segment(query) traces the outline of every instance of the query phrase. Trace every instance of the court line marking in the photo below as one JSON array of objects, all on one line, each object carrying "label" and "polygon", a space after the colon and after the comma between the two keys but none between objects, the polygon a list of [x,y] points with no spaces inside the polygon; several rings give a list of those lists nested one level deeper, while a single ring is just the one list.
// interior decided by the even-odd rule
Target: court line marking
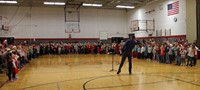
[{"label": "court line marking", "polygon": [[[105,77],[111,77],[112,76],[98,77],[87,81],[83,84],[83,88],[84,90],[89,90],[89,89],[102,89],[103,88],[125,87],[125,86],[131,86],[131,85],[135,85],[135,84],[130,84],[130,85],[110,86],[110,87],[88,88],[88,89],[86,89],[86,86],[90,82],[97,79],[96,79],[105,78]],[[174,78],[175,77],[161,76],[161,75],[150,75],[150,76],[158,76],[158,77],[164,77],[164,78],[175,79],[171,81],[176,81],[177,80],[177,81],[180,81],[185,83],[187,83],[192,85],[199,86],[200,87],[200,85],[199,84],[192,83],[192,81],[191,82],[185,81],[185,80],[181,80],[182,79]],[[132,74],[132,75],[137,75],[137,74]],[[141,74],[141,75],[145,75],[145,74]],[[145,84],[145,83],[142,83],[142,84]],[[146,74],[147,76],[148,74]],[[163,81],[164,83],[165,81]],[[148,83],[151,84],[151,83]],[[140,84],[137,84],[140,85]],[[180,73],[179,73],[180,74]],[[138,74],[139,75],[139,74]],[[124,76],[124,75],[123,75]],[[153,82],[154,83],[154,82]]]},{"label": "court line marking", "polygon": [[[133,75],[126,74],[123,74],[119,75],[113,75],[107,76],[97,77],[93,79],[86,81],[83,85],[83,89],[85,90],[96,89],[101,89],[108,88],[121,87],[131,86],[135,85],[148,84],[158,83],[165,82],[174,81],[176,80],[170,80],[160,81],[154,82],[144,83],[138,84],[140,83],[136,84],[123,85],[115,86],[102,87],[96,88],[88,88],[86,89],[86,86],[89,82],[102,78],[114,76],[127,76],[140,75],[145,75],[145,74],[131,74]],[[150,75],[146,74],[146,75],[150,76],[159,76],[157,75]],[[165,76],[164,78],[166,78]]]},{"label": "court line marking", "polygon": [[22,88],[19,90],[23,89],[21,90],[25,89],[37,87],[46,85],[58,83],[65,82],[79,80],[86,79],[95,78],[93,77],[89,77],[85,78],[73,79],[66,80],[53,82],[41,84],[27,87],[23,88]]},{"label": "court line marking", "polygon": [[[175,80],[187,83],[197,86],[199,86],[200,88],[200,84],[197,84],[191,82],[193,81],[188,82],[190,81],[181,80],[183,79],[174,78]],[[160,74],[160,77],[171,78],[172,78],[174,77],[162,76]]]},{"label": "court line marking", "polygon": [[[72,79],[60,81],[53,82],[41,84],[27,87],[22,88],[19,90],[23,89],[25,89],[32,88],[42,86],[52,84],[64,82],[75,81],[76,80],[89,79],[93,78],[94,79],[100,77],[105,77],[116,76],[116,74],[114,75],[107,75],[103,76],[91,77],[82,78],[76,79]],[[139,73],[133,74],[131,75],[137,75],[150,74],[200,74],[200,72],[175,72],[177,73],[171,72],[162,72],[164,73],[160,72],[155,72],[157,73],[141,73],[137,74]],[[128,74],[119,74],[122,75],[130,75]]]},{"label": "court line marking", "polygon": [[101,87],[97,88],[99,87],[95,88],[88,88],[83,90],[90,90],[93,89],[91,90],[96,89],[94,90],[99,89],[112,88],[122,87],[125,87],[132,86],[130,87],[138,85],[151,84],[161,83],[166,82],[177,81],[175,80],[168,80],[164,81],[159,81],[155,82],[143,83],[133,84],[123,85],[115,86]]}]

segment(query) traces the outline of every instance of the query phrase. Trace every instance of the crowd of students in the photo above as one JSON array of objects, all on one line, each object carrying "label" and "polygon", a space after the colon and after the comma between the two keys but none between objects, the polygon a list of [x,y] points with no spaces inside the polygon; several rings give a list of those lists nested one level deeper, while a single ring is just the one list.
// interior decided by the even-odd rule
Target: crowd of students
[{"label": "crowd of students", "polygon": [[103,44],[102,42],[94,43],[87,42],[83,43],[58,43],[48,42],[50,43],[32,44],[28,44],[24,43],[16,45],[12,45],[0,44],[0,73],[3,73],[2,68],[4,67],[6,68],[6,72],[5,72],[9,78],[9,82],[10,80],[11,82],[17,80],[17,79],[16,75],[19,70],[31,60],[33,59],[31,58],[36,58],[42,55],[51,55],[70,54],[104,54],[108,53],[112,48],[112,50],[115,49],[117,53],[119,47],[118,47],[116,43],[108,44]]},{"label": "crowd of students", "polygon": [[117,43],[107,44],[103,44],[102,42],[94,43],[96,42],[92,43],[90,42],[86,42],[84,43],[48,43],[40,44],[37,48],[36,46],[38,53],[39,53],[43,55],[44,54],[105,54],[109,52],[109,50],[114,49],[115,49],[117,52],[121,44],[119,45],[115,44]]},{"label": "crowd of students", "polygon": [[165,63],[169,64],[176,63],[174,64],[179,65],[186,66],[184,65],[191,66],[191,67],[196,65],[198,56],[198,49],[196,45],[196,43],[191,43],[193,44],[188,43],[188,41],[184,39],[181,39],[173,42],[169,42],[166,38],[163,42],[155,42],[155,40],[154,39],[150,39],[148,40],[144,40],[143,43],[140,44],[135,46],[135,48],[133,50],[133,57],[135,57],[141,59],[147,59],[145,60],[149,61],[153,60],[161,63]]},{"label": "crowd of students", "polygon": [[26,64],[29,63],[30,58],[31,60],[30,53],[32,52],[29,52],[29,47],[26,45],[6,45],[0,44],[0,72],[3,73],[3,70],[1,69],[5,68],[5,72],[7,75],[9,79],[9,81],[13,81],[17,80],[17,79],[16,75],[21,68]]},{"label": "crowd of students", "polygon": [[[88,42],[82,43],[53,43],[53,42],[37,44],[29,44],[24,43],[16,45],[8,45],[0,44],[0,73],[3,73],[2,68],[3,67],[7,68],[6,69],[6,73],[8,77],[11,82],[15,80],[17,80],[16,74],[21,68],[32,60],[32,58],[36,58],[40,56],[41,55],[47,55],[52,54],[50,55],[71,54],[106,54],[110,52],[119,53],[117,54],[122,54],[123,50],[123,41],[119,44],[113,43],[109,44],[105,44],[100,41],[101,42],[95,43]],[[149,61],[156,61],[162,63],[166,63],[170,64],[175,62],[176,65],[183,65],[194,66],[196,65],[197,53],[198,48],[195,46],[195,42],[194,44],[189,44],[186,40],[182,39],[178,41],[175,41],[170,43],[167,39],[162,42],[157,41],[157,43],[154,39],[150,39],[148,40],[142,40],[144,41],[134,47],[133,52],[133,56],[134,58],[145,59]]]}]

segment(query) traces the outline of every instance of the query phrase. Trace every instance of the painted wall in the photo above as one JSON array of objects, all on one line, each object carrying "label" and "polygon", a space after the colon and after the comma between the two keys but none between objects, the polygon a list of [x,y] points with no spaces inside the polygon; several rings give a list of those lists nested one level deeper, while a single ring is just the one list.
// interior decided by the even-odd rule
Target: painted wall
[{"label": "painted wall", "polygon": [[[68,38],[69,36],[65,31],[64,12],[64,8],[52,7],[31,7],[33,8],[27,7],[19,7],[18,10],[16,6],[0,6],[0,16],[5,16],[10,19],[7,21],[11,23],[8,24],[11,26],[11,32],[9,33],[1,33],[1,36],[12,36],[16,38]],[[127,27],[126,14],[125,10],[117,10],[97,9],[81,9],[80,16],[80,26],[81,32],[79,33],[73,33],[71,34],[72,38],[99,38],[99,32],[107,32],[108,36],[108,38],[113,37],[119,37],[124,36],[123,32],[124,33]],[[17,10],[16,15],[15,13],[16,9]],[[14,14],[14,18],[12,18]],[[118,34],[116,33],[119,32]]]},{"label": "painted wall", "polygon": [[[130,11],[128,11],[128,18],[127,23],[129,30],[126,31],[130,33],[131,23],[132,20],[151,20],[155,19],[155,29],[158,30],[163,30],[162,35],[164,35],[164,30],[167,29],[171,29],[171,34],[172,36],[177,35],[186,35],[186,1],[184,0],[179,0],[179,6],[180,6],[179,10],[179,14],[174,15],[170,16],[168,16],[167,11],[167,4],[169,4],[178,0],[157,0],[156,2],[150,3],[143,6]],[[144,31],[139,31],[135,32],[136,37],[148,37],[148,33]],[[174,19],[175,17],[179,20],[176,22],[174,22]],[[152,10],[156,10],[155,11],[148,13],[144,13]],[[154,31],[153,36],[157,35],[156,34]]]},{"label": "painted wall", "polygon": [[187,19],[186,18],[187,33],[187,37],[186,37],[191,44],[194,40],[198,39],[197,38],[197,30],[196,32],[197,28],[196,24],[197,26],[196,17],[196,0],[186,0],[186,13],[187,11],[186,15]]}]

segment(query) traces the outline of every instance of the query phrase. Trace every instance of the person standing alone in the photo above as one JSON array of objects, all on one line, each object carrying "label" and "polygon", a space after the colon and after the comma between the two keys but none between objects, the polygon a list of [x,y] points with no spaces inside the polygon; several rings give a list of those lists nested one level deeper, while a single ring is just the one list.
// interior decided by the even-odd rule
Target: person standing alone
[{"label": "person standing alone", "polygon": [[135,46],[136,44],[137,46],[137,41],[135,40],[135,36],[134,35],[130,37],[131,38],[127,40],[124,45],[122,49],[123,53],[122,51],[122,57],[121,62],[117,73],[118,75],[121,71],[121,69],[127,57],[128,57],[129,67],[129,74],[132,74],[132,50]]}]

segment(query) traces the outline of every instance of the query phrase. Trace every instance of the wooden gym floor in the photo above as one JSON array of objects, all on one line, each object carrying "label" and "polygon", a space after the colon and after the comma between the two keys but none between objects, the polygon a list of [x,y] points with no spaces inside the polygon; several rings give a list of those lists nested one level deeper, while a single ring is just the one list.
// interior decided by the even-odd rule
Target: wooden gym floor
[{"label": "wooden gym floor", "polygon": [[[200,63],[198,63],[196,67],[177,66],[173,65],[166,64],[162,64],[155,62],[149,62],[145,60],[141,60],[133,59],[133,74],[131,75],[128,74],[128,59],[122,68],[122,72],[117,76],[116,71],[110,72],[112,63],[112,55],[75,55],[71,55],[50,55],[42,56],[36,59],[34,59],[19,72],[18,76],[18,80],[14,82],[6,83],[4,85],[0,90],[200,90]],[[115,55],[114,69],[117,70],[121,56]],[[0,82],[4,82],[8,79],[3,73],[0,76],[1,77]]]}]

